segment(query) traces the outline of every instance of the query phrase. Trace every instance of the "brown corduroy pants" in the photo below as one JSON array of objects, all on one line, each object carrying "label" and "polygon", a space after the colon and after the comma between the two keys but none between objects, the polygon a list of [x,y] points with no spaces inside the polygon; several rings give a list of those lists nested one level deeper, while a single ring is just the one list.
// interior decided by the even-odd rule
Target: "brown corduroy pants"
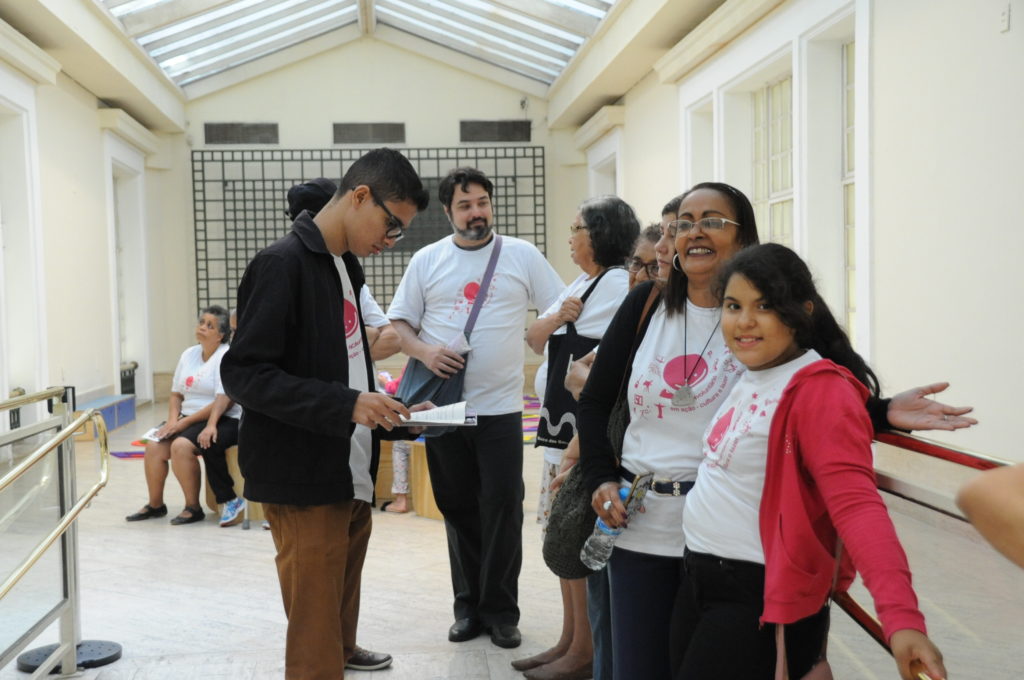
[{"label": "brown corduroy pants", "polygon": [[353,500],[327,505],[308,506],[263,504],[277,551],[276,561],[285,612],[288,619],[286,643],[286,680],[338,680],[343,678],[345,662],[354,651],[359,610],[361,575],[372,524],[370,506],[363,501]]}]

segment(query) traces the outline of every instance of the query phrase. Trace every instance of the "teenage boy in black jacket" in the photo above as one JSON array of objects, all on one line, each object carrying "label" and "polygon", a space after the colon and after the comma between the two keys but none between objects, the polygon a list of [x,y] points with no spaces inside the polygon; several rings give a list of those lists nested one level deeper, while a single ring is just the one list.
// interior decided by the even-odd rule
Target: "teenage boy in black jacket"
[{"label": "teenage boy in black jacket", "polygon": [[239,463],[245,479],[245,498],[263,503],[277,550],[276,560],[288,624],[286,647],[286,680],[336,680],[344,675],[345,661],[354,652],[361,569],[370,532],[369,504],[354,499],[350,455],[376,461],[378,426],[395,437],[414,436],[407,428],[391,429],[411,412],[399,402],[373,390],[374,380],[359,308],[359,291],[365,279],[357,258],[377,254],[394,245],[429,198],[409,161],[395,150],[377,148],[356,161],[346,173],[334,197],[314,218],[305,212],[296,219],[289,234],[259,252],[247,268],[238,290],[239,331],[220,368],[226,393],[245,408],[239,435]]}]

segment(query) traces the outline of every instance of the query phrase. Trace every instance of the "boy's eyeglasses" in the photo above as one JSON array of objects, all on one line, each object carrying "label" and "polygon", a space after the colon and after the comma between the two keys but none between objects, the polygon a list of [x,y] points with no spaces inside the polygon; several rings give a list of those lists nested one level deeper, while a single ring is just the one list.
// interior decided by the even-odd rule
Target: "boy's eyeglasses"
[{"label": "boy's eyeglasses", "polygon": [[375,204],[379,206],[387,214],[386,225],[387,229],[384,236],[397,242],[404,237],[405,227],[399,218],[398,218],[388,209],[384,203],[377,198],[372,188],[368,188]]}]

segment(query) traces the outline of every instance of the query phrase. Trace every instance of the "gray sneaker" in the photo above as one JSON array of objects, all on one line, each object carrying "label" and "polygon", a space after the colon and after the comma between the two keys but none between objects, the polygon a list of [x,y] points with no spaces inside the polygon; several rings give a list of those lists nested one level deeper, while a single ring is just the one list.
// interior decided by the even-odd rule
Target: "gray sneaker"
[{"label": "gray sneaker", "polygon": [[352,655],[346,663],[345,667],[352,670],[369,671],[384,669],[391,665],[393,659],[390,654],[373,652],[362,648],[357,645]]}]

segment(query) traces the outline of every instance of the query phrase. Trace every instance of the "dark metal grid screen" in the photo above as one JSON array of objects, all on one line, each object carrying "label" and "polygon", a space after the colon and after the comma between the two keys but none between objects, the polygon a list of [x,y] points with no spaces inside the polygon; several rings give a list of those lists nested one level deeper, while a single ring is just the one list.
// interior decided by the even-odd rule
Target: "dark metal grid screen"
[{"label": "dark metal grid screen", "polygon": [[[288,232],[291,222],[285,217],[286,193],[291,186],[316,177],[326,177],[337,183],[351,164],[367,151],[363,148],[315,150],[195,150],[192,155],[198,309],[217,303],[231,310],[235,305],[237,286],[246,267],[257,252]],[[386,309],[413,253],[452,232],[437,198],[438,181],[453,167],[472,166],[481,169],[494,183],[495,224],[501,233],[529,240],[546,254],[546,217],[544,148],[533,146],[432,148],[403,149],[431,194],[430,207],[416,218],[406,237],[391,250],[362,260],[368,283],[377,301]]]}]

